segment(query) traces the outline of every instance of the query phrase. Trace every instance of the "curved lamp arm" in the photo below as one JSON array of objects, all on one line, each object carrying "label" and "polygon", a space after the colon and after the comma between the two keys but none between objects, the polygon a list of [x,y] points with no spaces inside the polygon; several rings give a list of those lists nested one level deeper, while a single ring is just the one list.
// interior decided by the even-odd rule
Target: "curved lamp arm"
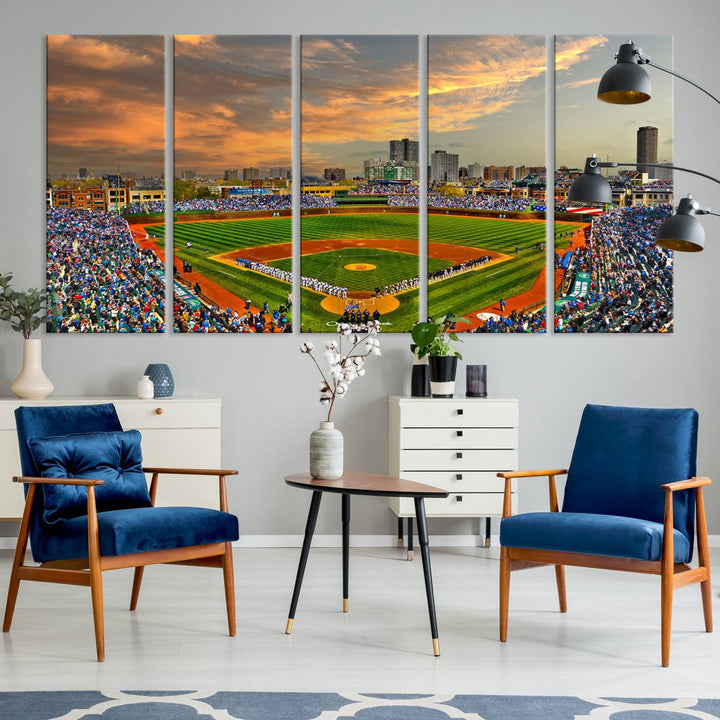
[{"label": "curved lamp arm", "polygon": [[598,162],[598,167],[648,167],[661,168],[686,172],[703,177],[719,184],[720,184],[720,179],[714,177],[710,175],[691,169],[668,164],[654,163],[645,162],[627,163],[603,162]]},{"label": "curved lamp arm", "polygon": [[667,73],[686,82],[700,90],[716,102],[720,104],[720,99],[711,93],[700,85],[686,77],[674,71],[657,64],[657,63],[651,61],[650,58],[646,58],[639,54],[639,61],[643,64],[648,64],[655,68]]}]

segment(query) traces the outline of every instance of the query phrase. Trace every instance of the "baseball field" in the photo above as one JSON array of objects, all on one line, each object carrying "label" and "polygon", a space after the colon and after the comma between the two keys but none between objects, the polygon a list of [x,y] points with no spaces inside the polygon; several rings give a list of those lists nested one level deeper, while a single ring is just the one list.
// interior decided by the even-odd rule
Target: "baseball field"
[{"label": "baseball field", "polygon": [[[357,301],[361,306],[380,310],[383,331],[408,331],[419,317],[417,278],[419,274],[418,215],[388,212],[334,213],[303,216],[301,228],[301,276],[347,289],[347,298],[329,297],[327,293],[303,287],[301,293],[301,313],[293,312],[296,325],[300,322],[303,330],[328,331],[347,305]],[[522,295],[524,303],[537,287],[545,269],[545,222],[541,220],[516,220],[435,213],[428,216],[428,273],[432,273],[488,255],[491,262],[431,283],[428,288],[428,314],[474,315],[496,306],[501,297],[510,309],[512,299]],[[238,308],[248,297],[254,307],[260,308],[267,301],[271,310],[286,302],[292,285],[281,279],[239,266],[239,258],[291,273],[292,269],[291,217],[271,217],[246,219],[179,222],[174,225],[176,265],[191,263],[193,273],[223,288],[238,299]],[[565,232],[580,229],[580,223],[555,223],[556,249],[563,250]],[[146,227],[162,246],[165,228],[155,225]],[[384,287],[401,286],[391,297],[384,296]],[[536,304],[545,302],[544,282]],[[375,299],[375,289],[380,287],[384,298]]]}]

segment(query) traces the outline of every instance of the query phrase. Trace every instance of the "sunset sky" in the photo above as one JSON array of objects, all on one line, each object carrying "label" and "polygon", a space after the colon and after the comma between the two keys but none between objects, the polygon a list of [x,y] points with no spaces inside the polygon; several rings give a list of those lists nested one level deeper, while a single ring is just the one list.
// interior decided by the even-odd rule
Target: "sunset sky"
[{"label": "sunset sky", "polygon": [[54,180],[65,174],[74,178],[81,166],[96,176],[106,173],[134,172],[141,176],[160,176],[164,168],[164,40],[162,36],[83,36],[49,35],[47,39],[47,172]]},{"label": "sunset sky", "polygon": [[475,162],[485,165],[545,165],[545,38],[540,36],[505,35],[439,36],[428,37],[428,154],[439,149],[458,154],[460,167]]},{"label": "sunset sky", "polygon": [[363,160],[382,156],[387,159],[389,140],[407,138],[418,141],[418,110],[418,36],[367,36],[303,36],[301,40],[302,66],[302,175],[321,175],[324,167],[344,167],[348,177],[363,174]]},{"label": "sunset sky", "polygon": [[[585,158],[595,152],[603,161],[632,162],[636,159],[637,128],[644,126],[658,127],[658,160],[672,161],[672,78],[667,73],[645,66],[652,84],[652,97],[648,102],[634,105],[614,105],[597,100],[597,86],[604,72],[615,63],[614,57],[621,44],[628,41],[627,36],[559,36],[556,40],[556,164],[583,168]],[[668,36],[631,38],[653,61],[664,67],[672,68],[672,38]]]},{"label": "sunset sky", "polygon": [[221,177],[225,169],[241,169],[245,167],[291,167],[291,36],[263,36],[181,35],[174,38],[175,69],[174,78],[175,107],[174,111],[175,175],[186,169],[195,170],[197,174]]}]

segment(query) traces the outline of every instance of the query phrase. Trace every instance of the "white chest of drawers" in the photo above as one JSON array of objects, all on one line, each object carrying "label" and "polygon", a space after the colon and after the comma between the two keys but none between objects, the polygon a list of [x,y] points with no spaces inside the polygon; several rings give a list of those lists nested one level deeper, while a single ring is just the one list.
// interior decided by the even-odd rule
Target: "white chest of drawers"
[{"label": "white chest of drawers", "polygon": [[[199,468],[221,468],[221,399],[214,397],[181,397],[144,400],[128,397],[65,397],[31,401],[9,398],[0,400],[0,519],[18,519],[22,514],[24,499],[22,486],[11,482],[12,476],[21,474],[14,410],[20,406],[52,406],[90,404],[109,402],[114,404],[123,428],[140,430],[142,437],[143,463],[148,466]],[[157,505],[188,505],[218,509],[218,483],[211,478],[161,475],[156,501]]]},{"label": "white chest of drawers", "polygon": [[[443,488],[451,493],[447,498],[426,500],[427,517],[489,517],[502,515],[504,481],[496,476],[496,472],[516,470],[518,466],[518,436],[519,414],[517,400],[500,398],[426,398],[389,396],[389,474]],[[399,518],[414,516],[412,500],[391,498],[388,505]],[[517,510],[516,497],[513,492],[513,513]]]}]

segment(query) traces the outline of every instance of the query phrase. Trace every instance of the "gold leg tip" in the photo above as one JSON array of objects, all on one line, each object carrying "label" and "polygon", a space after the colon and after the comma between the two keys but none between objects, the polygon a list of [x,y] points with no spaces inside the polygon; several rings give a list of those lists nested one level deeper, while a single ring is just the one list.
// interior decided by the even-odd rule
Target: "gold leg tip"
[{"label": "gold leg tip", "polygon": [[439,642],[438,638],[433,638],[432,640],[433,648],[433,652],[436,657],[440,655]]},{"label": "gold leg tip", "polygon": [[414,558],[414,551],[410,550],[407,553],[407,559],[408,561],[412,561]]},{"label": "gold leg tip", "polygon": [[343,601],[343,612],[346,613],[349,611],[349,600],[348,598],[344,598]]},{"label": "gold leg tip", "polygon": [[294,619],[290,618],[287,621],[285,632],[287,634],[291,634],[292,629],[293,625]]},{"label": "gold leg tip", "polygon": [[404,547],[404,542],[403,538],[398,538],[397,544],[398,548],[400,548]]}]

